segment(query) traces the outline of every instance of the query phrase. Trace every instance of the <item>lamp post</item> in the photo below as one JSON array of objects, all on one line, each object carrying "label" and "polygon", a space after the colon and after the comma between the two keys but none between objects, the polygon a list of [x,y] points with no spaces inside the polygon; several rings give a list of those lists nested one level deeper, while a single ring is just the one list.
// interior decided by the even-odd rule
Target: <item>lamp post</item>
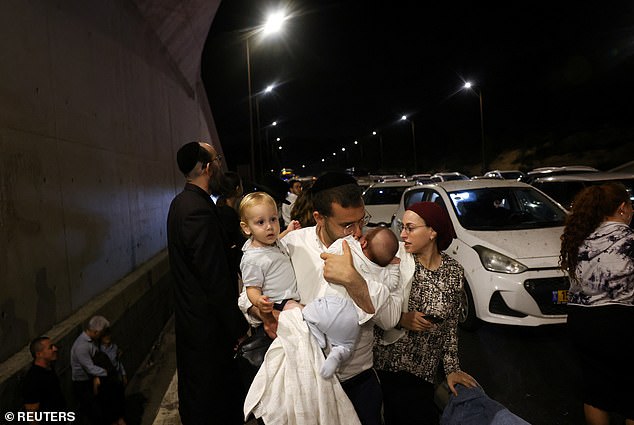
[{"label": "lamp post", "polygon": [[259,161],[260,165],[259,170],[259,177],[262,177],[263,171],[264,170],[263,165],[263,151],[261,141],[261,133],[260,116],[259,107],[260,97],[267,94],[272,92],[274,86],[271,84],[266,87],[265,90],[255,95],[256,113],[257,138],[257,142],[259,149]]},{"label": "lamp post", "polygon": [[272,145],[269,140],[269,128],[272,127],[276,127],[277,125],[277,121],[274,121],[270,124],[265,126],[265,148],[266,154],[269,158],[271,164],[272,164],[274,156],[274,152],[272,146]]},{"label": "lamp post", "polygon": [[281,11],[273,14],[269,15],[265,24],[248,35],[245,40],[246,48],[247,73],[248,91],[249,115],[250,141],[250,166],[251,178],[255,178],[255,143],[253,121],[253,101],[252,94],[251,73],[250,40],[257,34],[262,33],[263,36],[280,31],[283,23],[286,18]]},{"label": "lamp post", "polygon": [[468,89],[472,89],[479,97],[480,115],[481,137],[481,172],[483,175],[486,171],[485,143],[484,129],[483,118],[483,97],[481,88],[475,88],[471,82],[466,82],[462,88]]},{"label": "lamp post", "polygon": [[373,136],[377,136],[378,134],[379,142],[379,169],[382,170],[383,162],[383,143],[381,134],[376,131],[373,131],[372,134]]},{"label": "lamp post", "polygon": [[360,159],[360,163],[363,163],[363,148],[361,143],[357,140],[355,140],[354,143],[354,145],[358,145],[359,147],[360,153],[359,157]]},{"label": "lamp post", "polygon": [[401,120],[402,121],[407,121],[410,123],[412,138],[413,155],[414,161],[414,173],[416,173],[418,169],[417,162],[417,154],[415,136],[415,127],[413,119],[408,119],[407,115],[402,115]]}]

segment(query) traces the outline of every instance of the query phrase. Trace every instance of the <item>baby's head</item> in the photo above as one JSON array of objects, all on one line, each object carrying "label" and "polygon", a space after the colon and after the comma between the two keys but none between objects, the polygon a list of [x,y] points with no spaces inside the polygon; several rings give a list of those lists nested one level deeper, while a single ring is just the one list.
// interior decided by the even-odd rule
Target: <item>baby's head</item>
[{"label": "baby's head", "polygon": [[99,339],[101,344],[108,347],[112,344],[111,328],[107,327],[102,332]]},{"label": "baby's head", "polygon": [[254,192],[245,195],[240,203],[239,212],[241,220],[240,225],[244,234],[252,238],[252,244],[257,247],[260,247],[274,244],[277,240],[280,232],[280,227],[276,202],[271,196],[263,192]]},{"label": "baby's head", "polygon": [[398,251],[398,240],[392,231],[384,227],[377,227],[370,230],[364,235],[360,239],[361,246],[366,257],[376,264],[382,267],[387,266],[392,260]]}]

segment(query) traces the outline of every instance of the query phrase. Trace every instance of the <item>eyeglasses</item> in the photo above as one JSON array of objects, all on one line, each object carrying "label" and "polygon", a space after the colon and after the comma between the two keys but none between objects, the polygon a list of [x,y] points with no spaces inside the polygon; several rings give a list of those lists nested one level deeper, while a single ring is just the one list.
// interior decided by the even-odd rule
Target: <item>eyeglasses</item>
[{"label": "eyeglasses", "polygon": [[414,230],[417,228],[422,227],[430,227],[426,225],[415,225],[409,224],[405,225],[401,222],[397,222],[397,228],[399,231],[399,233],[405,231],[405,233],[409,234]]},{"label": "eyeglasses", "polygon": [[354,233],[356,229],[356,227],[362,228],[368,224],[371,218],[371,215],[366,211],[364,217],[360,220],[344,226],[344,235],[348,236]]},{"label": "eyeglasses", "polygon": [[202,165],[202,170],[204,171],[208,165],[214,162],[214,161],[218,161],[220,164],[223,157],[222,155],[217,155],[216,157],[207,162],[203,162]]}]

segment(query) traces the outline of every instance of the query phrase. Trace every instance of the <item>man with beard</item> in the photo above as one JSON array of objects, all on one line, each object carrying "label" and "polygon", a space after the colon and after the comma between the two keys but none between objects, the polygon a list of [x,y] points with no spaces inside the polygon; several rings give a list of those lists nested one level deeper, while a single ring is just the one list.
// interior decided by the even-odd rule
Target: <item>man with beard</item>
[{"label": "man with beard", "polygon": [[237,341],[247,333],[248,325],[234,301],[238,298],[237,275],[231,271],[228,253],[232,243],[225,233],[217,209],[209,195],[216,190],[222,177],[220,157],[210,144],[199,142],[191,142],[181,147],[177,153],[177,164],[186,179],[185,189],[171,202],[167,222],[168,246],[170,265],[175,281],[175,305],[179,411],[183,425],[220,423],[225,424],[242,424],[242,406],[245,395],[233,355]]}]

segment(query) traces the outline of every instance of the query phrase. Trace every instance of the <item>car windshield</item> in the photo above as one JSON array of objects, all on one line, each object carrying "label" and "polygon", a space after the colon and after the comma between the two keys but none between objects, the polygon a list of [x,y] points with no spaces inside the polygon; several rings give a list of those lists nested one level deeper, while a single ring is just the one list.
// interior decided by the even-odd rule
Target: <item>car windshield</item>
[{"label": "car windshield", "polygon": [[384,186],[380,187],[372,187],[367,189],[363,195],[363,198],[365,205],[379,205],[394,204],[398,205],[402,194],[407,187],[401,186]]},{"label": "car windshield", "polygon": [[504,179],[518,179],[522,177],[524,175],[520,172],[502,172],[500,173]]},{"label": "car windshield", "polygon": [[620,179],[622,180],[584,181],[566,181],[562,182],[558,181],[542,181],[534,182],[533,185],[547,194],[566,208],[571,208],[574,198],[584,187],[592,185],[599,185],[611,182],[617,182],[623,184],[630,195],[630,199],[634,200],[634,179]]},{"label": "car windshield", "polygon": [[449,195],[460,224],[466,229],[475,230],[512,230],[562,226],[565,218],[566,213],[560,207],[538,191],[532,188],[516,187],[496,187],[449,192]]}]

